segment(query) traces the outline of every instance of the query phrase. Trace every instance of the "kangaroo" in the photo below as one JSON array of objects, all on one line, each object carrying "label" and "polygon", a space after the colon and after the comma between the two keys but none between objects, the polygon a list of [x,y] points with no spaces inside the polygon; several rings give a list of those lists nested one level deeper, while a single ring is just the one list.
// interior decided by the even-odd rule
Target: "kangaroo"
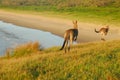
[{"label": "kangaroo", "polygon": [[100,33],[102,35],[101,40],[105,41],[104,36],[106,36],[109,30],[109,26],[105,26],[107,27],[102,27],[98,32],[95,28],[95,32],[98,33]]},{"label": "kangaroo", "polygon": [[[64,41],[62,47],[59,49],[62,50],[65,48],[65,52],[66,54],[66,49],[68,46],[68,51],[69,51],[71,46],[74,40],[75,42],[77,40],[78,32],[78,28],[77,21],[73,21],[73,26],[74,28],[66,30],[64,34]],[[69,47],[68,45],[69,42]]]}]

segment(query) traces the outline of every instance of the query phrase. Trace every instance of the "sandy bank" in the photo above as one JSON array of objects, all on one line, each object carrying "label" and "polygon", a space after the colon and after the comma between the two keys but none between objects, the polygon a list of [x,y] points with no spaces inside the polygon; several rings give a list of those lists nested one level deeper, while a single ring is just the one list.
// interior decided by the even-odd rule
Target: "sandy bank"
[{"label": "sandy bank", "polygon": [[[3,21],[11,23],[17,25],[21,26],[26,27],[37,29],[38,29],[51,32],[51,33],[61,36],[62,38],[65,31],[66,30],[70,28],[72,28],[73,25],[72,20],[68,20],[55,18],[51,17],[46,17],[41,15],[37,15],[23,14],[16,13],[4,11],[2,10],[0,10],[0,20]],[[80,22],[78,20],[79,31],[78,42],[87,42],[96,41],[100,41],[100,35],[95,33],[94,31],[94,27],[95,28],[99,29],[101,27],[100,25],[102,24],[98,25],[90,23],[86,23]],[[107,40],[115,39],[120,38],[120,29],[118,28],[112,28],[112,26],[110,26],[110,31],[108,35],[106,37]]]}]

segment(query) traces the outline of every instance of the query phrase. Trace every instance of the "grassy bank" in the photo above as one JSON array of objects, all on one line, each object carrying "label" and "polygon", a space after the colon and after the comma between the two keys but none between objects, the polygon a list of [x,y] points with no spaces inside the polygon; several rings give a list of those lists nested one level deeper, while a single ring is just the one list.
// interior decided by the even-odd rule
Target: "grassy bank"
[{"label": "grassy bank", "polygon": [[[120,41],[110,41],[106,42],[102,42],[96,43],[97,42],[91,43],[79,44],[74,46],[70,52],[65,54],[64,51],[58,51],[59,47],[50,48],[42,51],[39,51],[39,53],[33,52],[33,53],[29,55],[29,52],[27,53],[28,55],[21,56],[17,55],[17,58],[16,56],[12,56],[7,59],[8,58],[1,58],[0,61],[0,79],[3,80],[12,80],[10,79],[17,80],[79,80],[119,80],[120,78]],[[20,51],[21,51],[20,49],[18,53],[16,52],[15,54],[21,54]]]},{"label": "grassy bank", "polygon": [[80,20],[78,21],[85,22],[99,24],[103,24],[114,25],[119,27],[120,25],[120,8],[118,7],[119,8],[111,7],[60,7],[60,8],[53,6],[14,6],[10,7],[11,6],[7,7],[0,7],[0,8],[8,11],[12,11],[20,13],[21,11],[21,13],[25,13],[39,15],[49,16],[61,18],[72,19],[72,20],[75,19]]}]

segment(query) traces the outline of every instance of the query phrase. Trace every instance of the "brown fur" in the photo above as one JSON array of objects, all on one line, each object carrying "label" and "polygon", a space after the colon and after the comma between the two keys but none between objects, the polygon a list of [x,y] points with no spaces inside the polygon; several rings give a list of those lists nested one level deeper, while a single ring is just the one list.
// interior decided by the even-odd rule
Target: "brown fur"
[{"label": "brown fur", "polygon": [[[65,47],[65,51],[66,53],[66,49],[68,46],[68,51],[69,51],[71,46],[72,46],[73,41],[76,41],[77,40],[78,32],[78,28],[77,21],[74,22],[73,20],[74,27],[73,25],[73,27],[75,28],[71,29],[66,30],[66,31],[64,35],[64,41],[63,45],[60,50],[63,50]],[[69,42],[69,47],[68,45]]]},{"label": "brown fur", "polygon": [[98,32],[95,28],[95,32],[98,33],[100,33],[102,35],[101,40],[105,41],[104,36],[106,36],[109,30],[109,26],[105,26],[107,27],[102,27]]}]

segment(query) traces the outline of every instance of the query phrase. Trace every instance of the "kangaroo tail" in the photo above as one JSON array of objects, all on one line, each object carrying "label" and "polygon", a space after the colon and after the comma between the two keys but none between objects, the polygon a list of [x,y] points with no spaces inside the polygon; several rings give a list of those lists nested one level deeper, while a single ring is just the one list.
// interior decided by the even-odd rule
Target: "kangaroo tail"
[{"label": "kangaroo tail", "polygon": [[98,33],[100,32],[95,29],[95,32]]},{"label": "kangaroo tail", "polygon": [[66,40],[64,40],[62,47],[61,46],[60,50],[63,50],[64,46],[65,46]]}]

